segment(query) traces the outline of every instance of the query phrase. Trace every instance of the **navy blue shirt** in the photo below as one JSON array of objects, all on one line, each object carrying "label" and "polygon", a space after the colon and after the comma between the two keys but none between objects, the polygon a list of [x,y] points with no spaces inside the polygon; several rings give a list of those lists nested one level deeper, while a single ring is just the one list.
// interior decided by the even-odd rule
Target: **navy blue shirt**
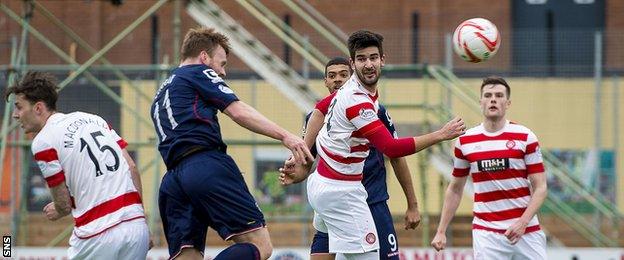
[{"label": "navy blue shirt", "polygon": [[[362,182],[368,194],[367,203],[370,205],[379,202],[389,200],[389,195],[387,191],[387,186],[386,177],[387,173],[384,161],[384,155],[371,144],[369,144],[369,154],[365,161],[363,172],[363,178]],[[397,133],[393,123],[384,106],[379,105],[378,116],[389,131],[396,139]],[[304,131],[307,126],[307,123],[312,113],[308,113],[305,120]],[[316,154],[316,148],[315,144],[311,150],[315,156]]]},{"label": "navy blue shirt", "polygon": [[198,150],[218,150],[225,153],[226,146],[222,139],[217,114],[218,110],[223,111],[231,103],[239,99],[222,79],[208,66],[201,64],[180,67],[173,70],[170,76],[161,86],[157,92],[150,111],[153,123],[159,138],[158,149],[168,169],[173,168],[185,154]]}]

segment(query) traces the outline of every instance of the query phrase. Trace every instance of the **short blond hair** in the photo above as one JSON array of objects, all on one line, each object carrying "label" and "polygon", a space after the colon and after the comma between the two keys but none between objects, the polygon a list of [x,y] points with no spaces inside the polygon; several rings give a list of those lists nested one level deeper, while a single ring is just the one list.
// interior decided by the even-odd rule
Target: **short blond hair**
[{"label": "short blond hair", "polygon": [[231,47],[229,43],[229,39],[224,35],[218,32],[216,32],[214,28],[209,28],[202,27],[198,28],[190,29],[186,35],[182,44],[181,51],[182,60],[190,58],[197,57],[202,51],[206,51],[211,57],[215,49],[220,45],[226,51],[226,55],[230,53]]}]

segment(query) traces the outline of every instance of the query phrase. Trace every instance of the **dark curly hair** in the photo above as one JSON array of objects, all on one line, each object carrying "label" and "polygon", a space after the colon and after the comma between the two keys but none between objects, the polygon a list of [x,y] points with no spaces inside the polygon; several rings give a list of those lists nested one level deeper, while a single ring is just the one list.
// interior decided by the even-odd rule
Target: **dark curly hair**
[{"label": "dark curly hair", "polygon": [[382,43],[384,39],[382,35],[369,31],[365,30],[361,30],[355,32],[351,34],[348,40],[348,47],[351,59],[354,60],[355,58],[355,52],[358,50],[373,46],[379,48],[379,54],[383,57],[383,50]]},{"label": "dark curly hair", "polygon": [[20,81],[7,89],[5,93],[5,100],[8,101],[8,97],[12,94],[23,94],[26,100],[33,104],[40,101],[44,102],[47,108],[52,111],[56,111],[56,104],[58,97],[57,89],[58,89],[56,77],[48,73],[35,71],[28,71]]}]

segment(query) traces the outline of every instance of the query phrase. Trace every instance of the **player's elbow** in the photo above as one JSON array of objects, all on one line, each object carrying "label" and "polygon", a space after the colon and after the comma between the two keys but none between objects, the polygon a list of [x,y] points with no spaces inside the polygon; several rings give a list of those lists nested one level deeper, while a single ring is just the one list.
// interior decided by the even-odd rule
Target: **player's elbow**
[{"label": "player's elbow", "polygon": [[224,111],[224,113],[228,116],[235,122],[240,124],[245,121],[246,121],[246,119],[249,115],[249,108],[247,105],[240,101],[235,101],[230,104]]},{"label": "player's elbow", "polygon": [[545,197],[543,198],[547,197],[548,193],[547,185],[545,183],[541,185],[540,184],[537,188],[536,186],[535,192],[536,194],[540,194],[540,196]]},{"label": "player's elbow", "polygon": [[415,153],[415,146],[412,138],[403,138],[401,139],[391,139],[386,142],[383,142],[379,147],[379,149],[382,153],[390,158],[398,158],[406,156]]},{"label": "player's elbow", "polygon": [[384,150],[381,150],[382,153],[386,156],[393,159],[399,158],[404,156],[406,155],[401,154],[398,149],[394,149],[391,147],[386,146]]}]

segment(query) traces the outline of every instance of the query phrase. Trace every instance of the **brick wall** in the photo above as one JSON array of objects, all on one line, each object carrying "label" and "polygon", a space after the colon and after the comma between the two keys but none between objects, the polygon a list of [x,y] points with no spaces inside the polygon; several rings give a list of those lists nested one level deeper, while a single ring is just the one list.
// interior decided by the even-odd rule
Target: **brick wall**
[{"label": "brick wall", "polygon": [[[486,17],[496,24],[502,33],[503,43],[495,66],[509,67],[511,44],[510,34],[511,26],[510,0],[498,1],[494,4],[488,0],[457,1],[453,0],[395,0],[388,2],[374,0],[342,1],[312,0],[308,2],[347,33],[363,28],[383,33],[386,39],[387,63],[412,63],[412,43],[411,26],[413,13],[418,13],[420,29],[418,52],[418,62],[442,63],[444,54],[443,34],[450,33],[463,20],[473,17]],[[114,6],[104,1],[42,1],[41,3],[83,38],[97,49],[102,47],[152,5],[154,1],[136,0],[126,2],[121,6]],[[125,38],[106,55],[113,63],[124,64],[143,64],[151,62],[151,18],[147,20]],[[219,5],[281,57],[284,51],[284,44],[258,21],[234,1],[218,0]],[[292,26],[301,34],[310,36],[310,41],[321,49],[329,57],[341,54],[300,18],[278,0],[264,0],[263,3],[281,17],[290,13]],[[168,2],[158,12],[160,31],[160,58],[166,55],[172,58],[173,2]],[[72,40],[36,11],[32,21],[33,26],[64,51],[69,52]],[[10,55],[10,36],[19,36],[22,28],[3,13],[0,17],[0,56],[0,62],[7,65]],[[29,54],[28,62],[34,64],[59,64],[64,62],[35,38],[31,38],[28,50]],[[624,27],[624,1],[607,0],[607,32]],[[615,60],[622,52],[610,46],[619,46],[623,36],[614,36],[606,39],[607,63],[614,66],[616,62],[623,63],[622,59]],[[182,33],[197,24],[182,10]],[[22,1],[0,0],[4,4],[18,13],[22,12]],[[92,55],[78,47],[76,55],[80,63],[85,61]],[[293,51],[292,66],[297,69],[301,68],[301,58]],[[242,63],[234,58],[230,66],[235,69],[246,68]],[[466,63],[454,62],[458,66],[470,66]]]}]

